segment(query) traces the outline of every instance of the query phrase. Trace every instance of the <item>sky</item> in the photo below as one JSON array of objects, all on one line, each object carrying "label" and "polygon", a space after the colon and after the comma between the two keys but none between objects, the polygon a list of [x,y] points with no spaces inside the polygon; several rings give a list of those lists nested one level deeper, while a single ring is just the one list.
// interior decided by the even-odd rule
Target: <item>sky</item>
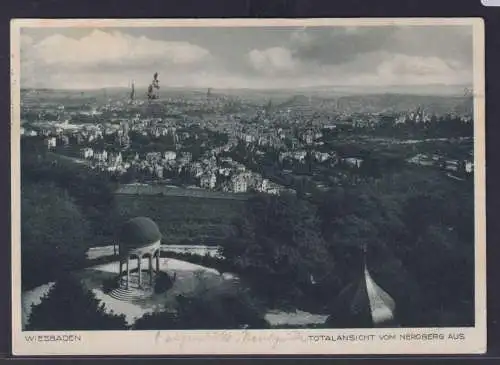
[{"label": "sky", "polygon": [[223,88],[252,88],[261,89],[315,87],[340,85],[345,86],[428,85],[432,84],[461,85],[472,83],[472,25],[414,25],[410,26],[394,26],[252,27],[217,28],[211,27],[182,27],[58,28],[21,28],[21,88],[91,89],[110,87],[129,87],[133,79],[136,87],[147,87],[154,73],[159,72],[160,87]]}]

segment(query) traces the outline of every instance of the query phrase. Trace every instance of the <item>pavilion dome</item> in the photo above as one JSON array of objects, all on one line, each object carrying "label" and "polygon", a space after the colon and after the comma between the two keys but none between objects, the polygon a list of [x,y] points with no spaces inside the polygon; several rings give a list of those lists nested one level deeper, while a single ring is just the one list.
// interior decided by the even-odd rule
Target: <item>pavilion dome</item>
[{"label": "pavilion dome", "polygon": [[148,246],[160,240],[161,236],[160,230],[155,222],[149,218],[145,217],[136,217],[126,222],[122,227],[119,233],[120,252],[124,254],[131,250]]}]

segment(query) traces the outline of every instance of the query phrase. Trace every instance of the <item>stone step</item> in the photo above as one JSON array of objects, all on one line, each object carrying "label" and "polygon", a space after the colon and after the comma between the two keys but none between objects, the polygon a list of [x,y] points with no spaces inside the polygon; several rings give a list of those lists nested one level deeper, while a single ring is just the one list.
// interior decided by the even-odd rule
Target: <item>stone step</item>
[{"label": "stone step", "polygon": [[152,292],[147,290],[129,289],[121,288],[117,288],[113,290],[112,290],[109,294],[112,298],[123,301],[136,301],[146,299],[152,295]]},{"label": "stone step", "polygon": [[112,298],[125,301],[129,301],[133,300],[138,296],[131,293],[113,291],[109,294]]}]

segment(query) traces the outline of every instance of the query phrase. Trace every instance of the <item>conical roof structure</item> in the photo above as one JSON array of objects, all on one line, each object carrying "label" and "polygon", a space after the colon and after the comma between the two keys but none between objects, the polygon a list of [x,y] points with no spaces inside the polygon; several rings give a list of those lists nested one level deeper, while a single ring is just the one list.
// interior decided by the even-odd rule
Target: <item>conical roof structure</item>
[{"label": "conical roof structure", "polygon": [[396,305],[392,297],[377,284],[372,278],[367,268],[365,266],[364,275],[364,285],[366,286],[366,290],[369,303],[369,310],[374,327],[380,327],[394,322]]},{"label": "conical roof structure", "polygon": [[384,327],[393,326],[395,322],[395,318],[396,304],[392,297],[374,281],[368,269],[366,262],[366,250],[363,251],[363,263],[362,272],[359,278],[355,281],[347,286],[338,296],[334,306],[333,311],[326,323],[329,327],[340,328],[363,328]]}]

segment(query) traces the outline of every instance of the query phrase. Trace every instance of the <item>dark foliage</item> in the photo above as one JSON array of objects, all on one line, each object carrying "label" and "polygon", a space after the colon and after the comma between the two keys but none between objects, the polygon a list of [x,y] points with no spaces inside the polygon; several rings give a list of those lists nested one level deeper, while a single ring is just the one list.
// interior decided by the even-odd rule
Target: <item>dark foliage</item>
[{"label": "dark foliage", "polygon": [[128,328],[123,315],[119,316],[106,312],[103,305],[96,299],[92,292],[84,288],[76,277],[68,275],[58,281],[42,300],[40,304],[33,307],[27,330],[47,331],[66,330],[122,330]]},{"label": "dark foliage", "polygon": [[237,329],[241,328],[256,329],[268,328],[268,324],[264,319],[260,309],[255,303],[250,294],[247,290],[240,289],[236,291],[212,294],[206,292],[201,295],[193,297],[179,297],[179,317],[184,329]]},{"label": "dark foliage", "polygon": [[317,312],[331,307],[341,290],[359,278],[362,268],[362,246],[368,247],[367,260],[372,276],[396,301],[398,321],[401,326],[469,326],[474,324],[474,199],[472,181],[453,181],[438,171],[406,168],[401,172],[386,173],[375,180],[367,180],[359,184],[333,188],[329,192],[313,194],[309,202],[292,196],[259,196],[248,201],[246,213],[236,224],[236,235],[227,241],[223,248],[223,254],[232,267],[267,304],[289,309],[297,307]]},{"label": "dark foliage", "polygon": [[176,312],[171,312],[164,311],[160,312],[147,313],[136,321],[133,326],[133,330],[165,330],[182,329],[182,325],[179,322],[178,316]]},{"label": "dark foliage", "polygon": [[[337,258],[336,275],[344,287],[361,271],[360,246],[368,246],[368,263],[376,281],[392,295],[397,304],[399,324],[406,326],[439,326],[446,322],[448,326],[473,325],[474,273],[474,237],[473,188],[468,182],[455,183],[435,173],[428,173],[407,171],[401,174],[388,175],[375,184],[364,184],[354,187],[335,189],[318,200],[323,234],[329,244],[330,250]],[[352,270],[357,264],[358,270]]]},{"label": "dark foliage", "polygon": [[155,280],[154,289],[155,293],[161,293],[165,292],[170,289],[173,285],[173,280],[167,273],[163,272],[159,272]]},{"label": "dark foliage", "polygon": [[22,279],[23,287],[28,288],[33,287],[62,276],[69,271],[81,266],[84,262],[86,250],[92,238],[89,223],[79,208],[64,190],[50,183],[40,183],[38,184],[25,184],[22,188],[21,211],[22,218],[21,233],[22,257]]},{"label": "dark foliage", "polygon": [[152,330],[179,329],[224,329],[257,328],[261,329],[268,328],[268,324],[263,317],[263,310],[252,297],[249,291],[241,288],[228,290],[208,290],[201,285],[192,296],[178,296],[178,310],[175,312],[164,311],[145,315],[134,324],[134,329]]},{"label": "dark foliage", "polygon": [[[51,183],[66,191],[88,220],[96,236],[105,236],[110,237],[114,234],[113,227],[115,222],[109,222],[114,216],[113,212],[115,207],[113,191],[117,186],[109,176],[89,170],[85,167],[76,165],[62,156],[46,151],[41,151],[35,142],[22,143],[22,157],[21,161],[22,185],[44,183]],[[103,219],[111,224],[102,225]]]},{"label": "dark foliage", "polygon": [[243,219],[237,223],[237,235],[226,242],[223,248],[223,254],[238,273],[242,273],[244,278],[249,281],[252,288],[269,300],[269,305],[279,305],[291,301],[299,301],[307,297],[307,293],[311,288],[311,277],[320,278],[326,277],[333,266],[333,260],[328,251],[321,235],[319,224],[314,207],[305,201],[290,195],[278,196],[260,195],[248,201],[247,211]]},{"label": "dark foliage", "polygon": [[100,244],[104,240],[113,237],[116,225],[113,219],[114,204],[113,185],[107,177],[96,174],[43,150],[38,142],[22,143],[21,215],[22,275],[22,287],[27,289],[65,275],[68,270],[79,268],[84,264],[86,251],[89,247]]}]

